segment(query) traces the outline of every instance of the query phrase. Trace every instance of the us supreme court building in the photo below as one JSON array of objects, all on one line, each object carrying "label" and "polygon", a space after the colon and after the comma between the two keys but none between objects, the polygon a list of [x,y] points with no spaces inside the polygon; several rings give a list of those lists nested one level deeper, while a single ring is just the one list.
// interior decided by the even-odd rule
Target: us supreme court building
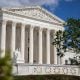
[{"label": "us supreme court building", "polygon": [[[64,29],[63,25],[64,21],[53,14],[52,14],[43,8],[38,6],[33,6],[31,7],[25,7],[7,8],[0,8],[0,50],[4,52],[0,53],[0,56],[5,56],[5,52],[6,50],[10,50],[11,52],[11,56],[14,61],[17,65],[16,67],[14,64],[14,73],[20,75],[40,74],[53,74],[52,69],[56,70],[57,73],[58,71],[57,67],[53,67],[53,65],[58,65],[57,56],[57,52],[56,48],[52,43],[54,39],[56,31],[60,30],[64,30]],[[61,64],[62,66],[63,62],[63,60]],[[59,68],[62,69],[62,67]]]}]

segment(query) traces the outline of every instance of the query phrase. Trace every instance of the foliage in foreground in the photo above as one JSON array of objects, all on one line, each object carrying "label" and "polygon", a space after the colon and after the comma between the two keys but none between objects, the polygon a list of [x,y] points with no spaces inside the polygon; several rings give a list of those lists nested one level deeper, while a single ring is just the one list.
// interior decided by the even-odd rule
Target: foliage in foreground
[{"label": "foliage in foreground", "polygon": [[4,57],[0,57],[0,80],[12,80],[12,65],[10,53],[11,52],[7,51],[6,52]]},{"label": "foliage in foreground", "polygon": [[75,19],[71,18],[67,20],[67,24],[66,29],[64,34],[65,38],[65,43],[67,48],[72,48],[74,52],[79,53],[80,53],[80,19]]},{"label": "foliage in foreground", "polygon": [[59,53],[63,53],[61,52],[64,51],[66,52],[66,48],[67,50],[71,50],[71,49],[76,53],[80,53],[80,19],[75,19],[71,18],[67,20],[66,23],[68,23],[64,26],[66,26],[64,31],[60,31],[56,32],[56,36],[53,42],[53,44],[57,46],[57,50]]},{"label": "foliage in foreground", "polygon": [[76,76],[72,76],[60,75],[39,75],[35,76],[37,75],[33,75],[31,76],[16,76],[14,80],[80,80],[80,77]]},{"label": "foliage in foreground", "polygon": [[[59,58],[60,56],[60,60],[62,56],[63,57],[64,56],[64,52],[71,51],[73,51],[75,53],[80,53],[80,19],[75,19],[71,18],[66,21],[67,24],[65,26],[65,30],[64,31],[60,31],[60,30],[56,32],[56,35],[53,42],[53,45],[55,45],[57,49],[57,54]],[[76,62],[78,61],[74,59],[70,59],[73,63],[80,64],[79,62]]]}]

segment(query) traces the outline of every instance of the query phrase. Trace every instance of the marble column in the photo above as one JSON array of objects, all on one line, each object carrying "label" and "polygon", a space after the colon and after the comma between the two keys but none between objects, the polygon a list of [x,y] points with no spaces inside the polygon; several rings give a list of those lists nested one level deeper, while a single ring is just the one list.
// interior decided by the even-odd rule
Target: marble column
[{"label": "marble column", "polygon": [[[57,64],[57,50],[55,45],[53,45],[54,47],[54,64]],[[53,37],[55,38],[56,31],[53,32]]]},{"label": "marble column", "polygon": [[42,28],[40,28],[39,31],[39,64],[42,64]]},{"label": "marble column", "polygon": [[21,54],[22,56],[21,63],[24,63],[25,62],[24,58],[25,60],[24,56],[25,52],[25,26],[26,25],[22,24],[21,29]]},{"label": "marble column", "polygon": [[47,50],[46,48],[47,52],[46,51],[47,55],[46,53],[47,57],[47,64],[50,64],[50,30],[47,29],[46,32],[46,46]]},{"label": "marble column", "polygon": [[15,41],[16,37],[16,22],[12,22],[12,36],[11,40],[12,38],[11,43],[11,57],[15,56],[14,55],[15,49],[16,45],[15,47],[16,42],[15,44],[16,40]]},{"label": "marble column", "polygon": [[31,26],[30,29],[30,34],[28,35],[30,35],[29,48],[30,48],[29,51],[29,63],[32,64],[33,64],[33,26]]},{"label": "marble column", "polygon": [[8,21],[4,20],[3,19],[2,24],[1,37],[1,48],[2,54],[1,52],[1,57],[4,57],[5,55],[6,42],[6,22]]},{"label": "marble column", "polygon": [[55,44],[54,46],[54,64],[57,64],[57,57],[58,59],[57,54],[57,50]]}]

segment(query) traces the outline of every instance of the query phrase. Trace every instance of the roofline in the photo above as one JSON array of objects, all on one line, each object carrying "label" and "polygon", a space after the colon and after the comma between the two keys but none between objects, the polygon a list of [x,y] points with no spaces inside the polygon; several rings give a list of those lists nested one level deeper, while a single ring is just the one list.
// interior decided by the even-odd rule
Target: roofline
[{"label": "roofline", "polygon": [[62,23],[65,23],[65,21],[53,14],[46,9],[40,6],[26,6],[28,7],[24,6],[19,6],[17,7],[4,7],[0,8],[1,10],[5,10],[16,9],[21,9],[26,8],[24,9],[29,8],[33,8],[42,9],[40,10],[44,11],[50,15],[55,19]]},{"label": "roofline", "polygon": [[42,7],[38,7],[45,11],[53,17],[60,21],[60,22],[64,23],[66,22],[62,19],[53,14],[49,11],[46,9]]}]

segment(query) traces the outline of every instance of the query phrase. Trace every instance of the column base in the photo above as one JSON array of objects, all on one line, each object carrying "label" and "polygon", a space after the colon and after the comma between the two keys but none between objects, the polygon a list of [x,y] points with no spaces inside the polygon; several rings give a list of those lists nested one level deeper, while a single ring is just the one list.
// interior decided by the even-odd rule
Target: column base
[{"label": "column base", "polygon": [[25,63],[25,61],[23,60],[16,60],[16,63]]}]

